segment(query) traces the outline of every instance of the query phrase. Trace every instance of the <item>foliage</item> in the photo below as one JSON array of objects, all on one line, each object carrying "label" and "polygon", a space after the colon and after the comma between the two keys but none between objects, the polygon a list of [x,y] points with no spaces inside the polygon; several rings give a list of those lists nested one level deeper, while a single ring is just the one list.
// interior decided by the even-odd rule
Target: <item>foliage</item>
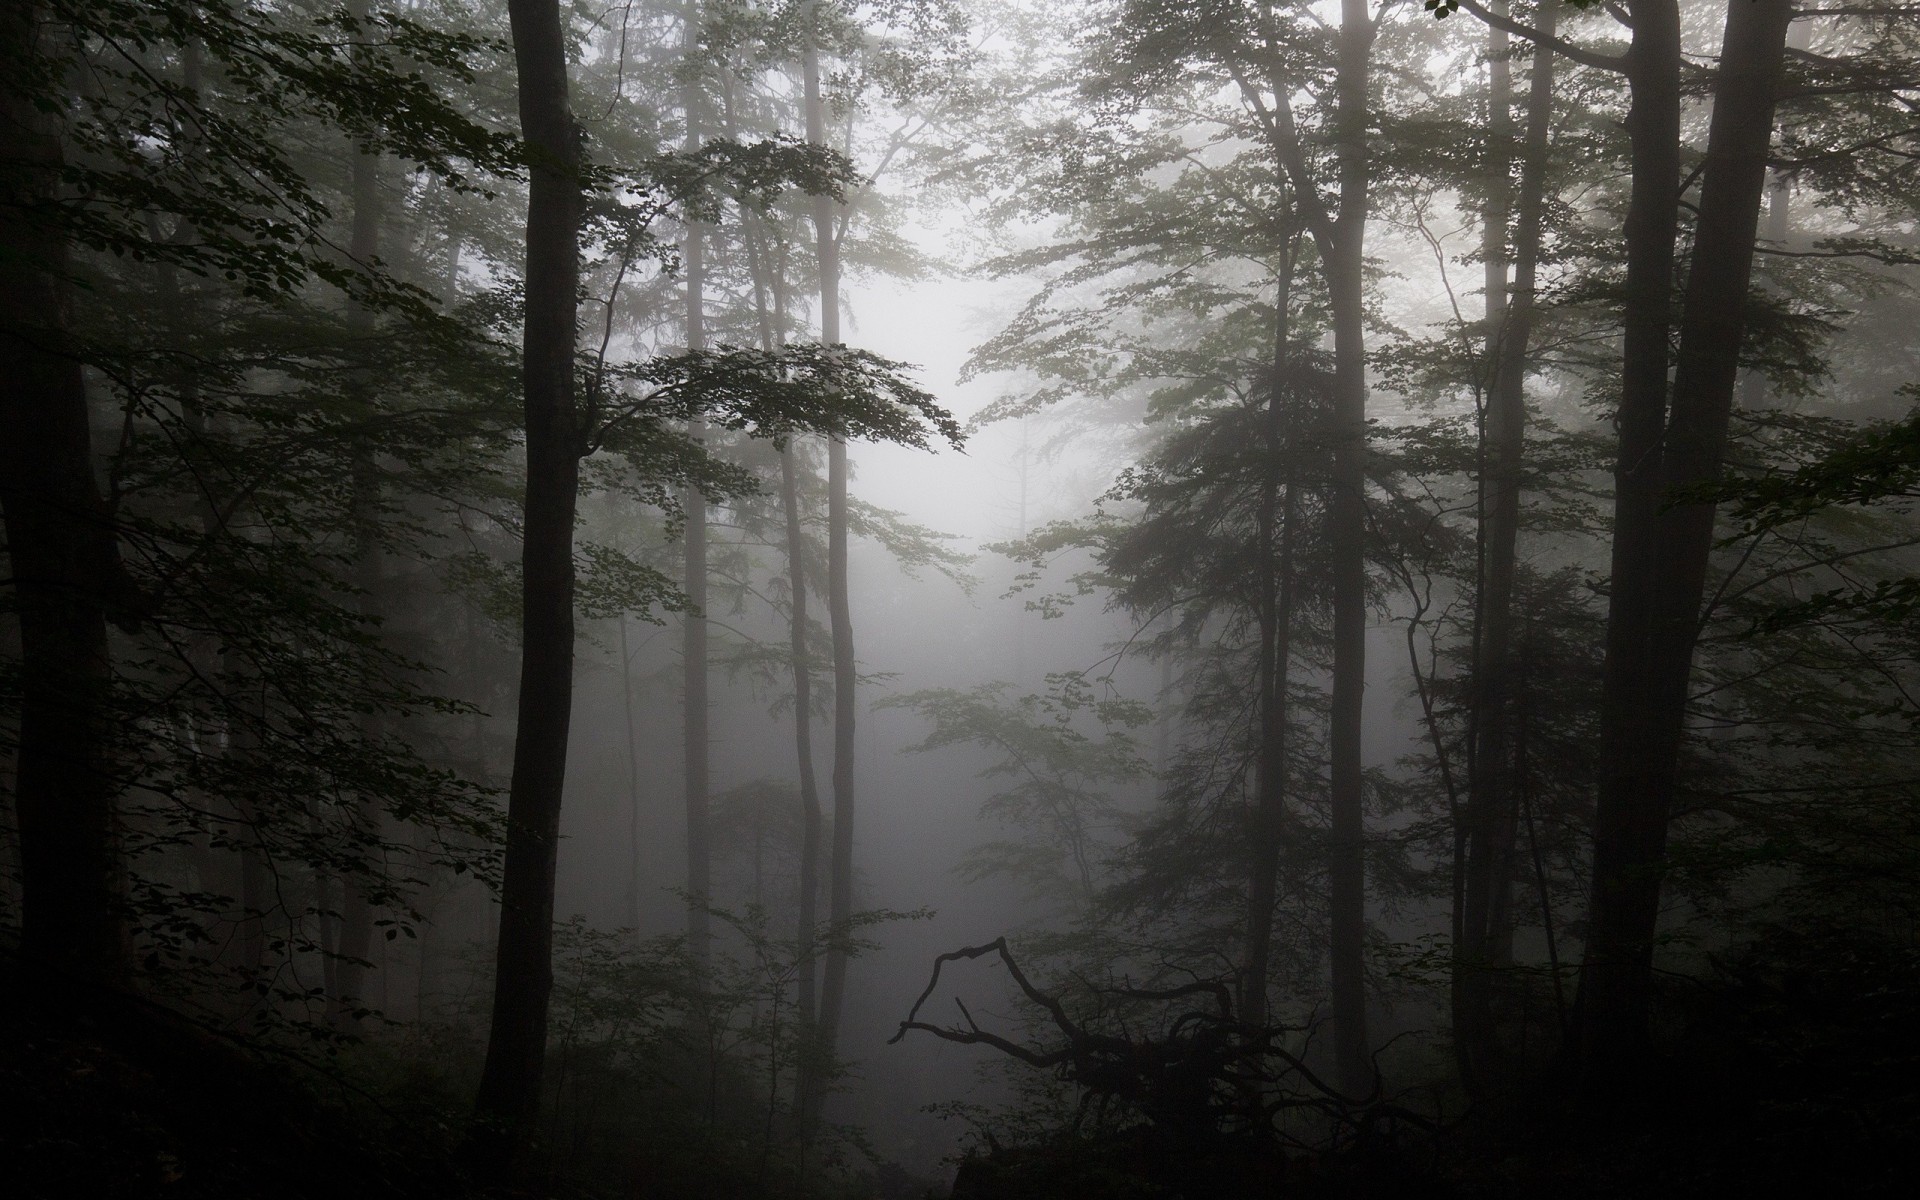
[{"label": "foliage", "polygon": [[[1151,720],[1150,710],[1139,702],[1098,695],[1093,684],[1078,672],[1049,675],[1050,692],[1009,698],[1010,683],[989,683],[964,692],[948,689],[926,690],[885,698],[876,708],[907,708],[933,725],[929,735],[903,752],[926,753],[961,745],[978,746],[996,757],[979,775],[1009,783],[980,804],[980,816],[1022,836],[990,842],[971,850],[958,867],[963,879],[978,880],[1003,875],[1020,882],[1032,899],[1050,901],[1071,910],[1091,903],[1104,879],[1104,858],[1112,852],[1118,813],[1112,793],[1148,773],[1131,733]],[[1075,726],[1094,721],[1098,737]]]},{"label": "foliage", "polygon": [[[345,259],[330,236],[331,204],[296,158],[294,147],[308,145],[314,121],[337,130],[362,149],[409,158],[449,187],[472,187],[468,173],[504,173],[518,167],[518,144],[448,99],[475,78],[475,60],[499,44],[428,24],[389,8],[360,19],[344,9],[260,0],[238,5],[116,0],[83,3],[49,0],[45,56],[9,65],[8,84],[45,111],[60,112],[69,149],[66,199],[33,217],[57,235],[92,250],[233,282],[253,299],[289,295],[317,278],[364,302],[424,312],[431,304],[422,290]],[[61,111],[69,72],[89,80],[78,103]],[[171,230],[151,222],[154,213],[171,214],[179,223]]]}]

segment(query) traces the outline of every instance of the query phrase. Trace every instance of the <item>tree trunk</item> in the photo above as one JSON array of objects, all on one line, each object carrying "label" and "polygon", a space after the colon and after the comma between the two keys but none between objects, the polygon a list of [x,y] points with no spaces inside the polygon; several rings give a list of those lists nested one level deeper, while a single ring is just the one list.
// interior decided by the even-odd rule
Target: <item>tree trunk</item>
[{"label": "tree trunk", "polygon": [[[689,606],[683,618],[683,709],[687,889],[686,925],[689,951],[697,967],[704,973],[711,955],[710,887],[710,753],[707,606],[708,602],[706,500],[696,487],[684,490],[682,501],[686,513],[684,587]],[[692,265],[697,255],[688,252],[684,259],[689,269],[689,340],[696,330]],[[694,421],[689,430],[695,440],[701,442],[705,421]]]},{"label": "tree trunk", "polygon": [[[1485,215],[1487,387],[1481,470],[1481,519],[1468,770],[1464,879],[1452,977],[1452,1025],[1463,1082],[1472,1094],[1482,1094],[1507,1068],[1493,1010],[1494,974],[1511,960],[1511,905],[1518,812],[1511,725],[1512,615],[1525,432],[1525,380],[1539,251],[1554,69],[1552,50],[1535,49],[1512,257],[1507,248],[1511,150],[1509,39],[1503,30],[1489,26],[1489,199]],[[1556,30],[1557,4],[1542,4],[1535,23],[1550,38]],[[1509,261],[1515,271],[1509,297]],[[1491,7],[1504,16],[1504,3]]]},{"label": "tree trunk", "polygon": [[[819,968],[816,960],[822,817],[813,749],[810,653],[807,645],[809,590],[800,484],[801,464],[792,439],[781,447],[781,498],[789,579],[789,658],[794,680],[794,731],[801,814],[802,843],[798,871],[798,912],[795,941],[797,1026],[805,1039],[817,1026]],[[756,230],[755,220],[743,217],[763,350],[778,351],[789,330],[789,303],[783,254],[774,254]],[[804,1106],[808,1073],[804,1069],[796,1074],[796,1112]]]},{"label": "tree trunk", "polygon": [[1370,1089],[1373,1074],[1366,1023],[1364,791],[1361,753],[1367,596],[1366,549],[1366,405],[1364,237],[1369,210],[1370,175],[1367,152],[1369,66],[1374,30],[1366,0],[1343,0],[1335,90],[1337,106],[1332,133],[1338,160],[1338,200],[1331,247],[1322,246],[1332,316],[1335,367],[1329,524],[1332,576],[1333,671],[1330,724],[1330,837],[1331,995],[1336,1073],[1341,1087],[1356,1096]]},{"label": "tree trunk", "polygon": [[[685,513],[684,589],[690,605],[683,621],[684,770],[687,866],[687,933],[690,955],[704,975],[711,953],[710,911],[710,754],[707,605],[708,600],[706,499],[696,487],[687,487],[681,496]],[[707,343],[704,318],[705,252],[704,230],[698,222],[688,223],[681,264],[686,285],[686,344],[689,351],[704,350]],[[685,89],[686,149],[697,150],[703,138],[700,116],[701,98],[698,80],[690,80]],[[685,10],[684,52],[690,58],[698,51],[700,6],[691,0]],[[704,443],[705,421],[691,421],[688,434],[697,443]]]},{"label": "tree trunk", "polygon": [[[800,486],[801,465],[793,441],[781,446],[781,498],[785,524],[785,544],[789,573],[789,653],[794,682],[794,730],[801,813],[802,842],[798,873],[798,914],[794,948],[796,968],[796,1021],[803,1042],[801,1069],[796,1072],[794,1105],[804,1124],[813,1072],[809,1067],[813,1048],[809,1044],[818,1027],[818,969],[816,939],[820,885],[822,814],[813,752],[810,654],[808,650],[808,579]],[[764,349],[776,351],[787,336],[789,304],[781,257],[770,253],[758,237],[749,236],[748,246]]]},{"label": "tree trunk", "polygon": [[637,935],[641,924],[640,901],[642,841],[641,774],[640,754],[633,692],[632,669],[633,652],[630,648],[626,613],[619,617],[623,713],[628,763],[628,834],[629,848],[625,894],[626,925]]},{"label": "tree trunk", "polygon": [[[1765,219],[1760,238],[1771,247],[1784,248],[1791,231],[1790,216],[1794,178],[1784,169],[1770,172],[1767,189]],[[1757,410],[1768,401],[1771,390],[1764,371],[1749,370],[1741,379],[1738,392],[1738,407],[1748,410]],[[1791,51],[1808,49],[1813,21],[1790,21],[1786,45]]]},{"label": "tree trunk", "polygon": [[583,210],[578,133],[569,108],[565,39],[558,0],[510,0],[509,11],[518,82],[520,119],[529,159],[523,370],[527,472],[523,544],[522,655],[490,1038],[475,1110],[485,1126],[475,1143],[481,1163],[505,1167],[525,1148],[539,1102],[552,975],[551,959],[555,870],[572,697],[574,572],[572,555],[579,452],[573,389],[579,226]]},{"label": "tree trunk", "polygon": [[[114,833],[116,790],[109,761],[111,669],[108,640],[109,613],[127,600],[111,518],[94,476],[86,385],[68,331],[69,250],[64,230],[31,215],[53,211],[65,154],[57,133],[28,100],[10,89],[0,90],[0,154],[6,194],[0,201],[0,350],[7,364],[0,377],[0,495],[19,626],[21,689],[15,787],[22,878],[21,953],[52,981],[108,982],[120,975],[123,947],[120,881]],[[40,6],[23,2],[0,17],[0,67],[25,80],[41,52]]]},{"label": "tree trunk", "polygon": [[1272,374],[1266,413],[1266,477],[1262,481],[1259,533],[1260,593],[1260,740],[1256,763],[1255,803],[1252,818],[1252,852],[1240,1003],[1242,1023],[1257,1031],[1268,1022],[1267,986],[1280,847],[1287,788],[1288,694],[1293,596],[1294,507],[1292,459],[1284,392],[1288,363],[1289,312],[1293,246],[1283,248],[1277,288]]},{"label": "tree trunk", "polygon": [[798,934],[795,947],[798,967],[797,1018],[803,1031],[814,1028],[817,1018],[815,937],[818,915],[822,813],[813,756],[811,722],[811,675],[806,643],[807,605],[804,562],[805,546],[801,518],[797,463],[793,446],[782,449],[782,497],[785,513],[790,585],[790,650],[794,680],[795,741],[802,808],[802,841],[799,874]]},{"label": "tree trunk", "polygon": [[[844,1002],[848,957],[844,939],[851,914],[854,807],[855,660],[851,626],[848,572],[848,467],[844,440],[831,438],[828,449],[828,601],[834,677],[834,747],[831,778],[834,806],[830,870],[829,917],[832,939],[826,949],[821,996],[818,1050],[814,1065],[818,1072],[831,1071]],[[839,208],[830,196],[815,196],[813,217],[819,264],[821,342],[830,346],[841,343],[839,250],[836,227]],[[802,54],[808,142],[822,147],[827,144],[818,55],[810,32]],[[809,1106],[802,1114],[803,1128],[809,1130],[817,1119],[824,1078],[817,1074],[811,1081]]]},{"label": "tree trunk", "polygon": [[1664,777],[1671,775],[1677,739],[1664,745],[1658,721],[1652,719],[1652,654],[1648,639],[1658,581],[1654,574],[1654,535],[1661,483],[1659,461],[1665,414],[1679,174],[1679,14],[1675,0],[1639,0],[1631,5],[1634,33],[1627,64],[1632,97],[1626,125],[1631,142],[1632,183],[1624,233],[1627,266],[1608,630],[1601,704],[1601,761],[1595,827],[1595,878],[1590,917],[1593,921],[1577,999],[1584,1049],[1619,1054],[1643,1038],[1646,997],[1631,963],[1638,955],[1631,946],[1609,946],[1604,925],[1633,926],[1612,912],[1623,899],[1644,897],[1642,887],[1620,892],[1622,866],[1647,857],[1647,823],[1637,816],[1650,802],[1661,805],[1659,840],[1664,841]]},{"label": "tree trunk", "polygon": [[[1653,955],[1665,851],[1714,516],[1712,504],[1691,504],[1660,511],[1671,491],[1719,474],[1732,398],[1777,86],[1789,16],[1788,0],[1731,0],[1715,95],[1670,417],[1665,412],[1666,341],[1678,172],[1679,23],[1674,3],[1634,5],[1634,182],[1629,224],[1628,347],[1622,406],[1612,601],[1602,702],[1602,774],[1596,814],[1590,931],[1577,1004],[1582,1061],[1591,1095],[1604,1095],[1625,1078],[1647,1043]],[[1655,304],[1658,318],[1635,310],[1638,304]]]},{"label": "tree trunk", "polygon": [[[337,1027],[351,1022],[354,1012],[367,1008],[365,992],[367,964],[373,946],[374,910],[362,881],[351,873],[342,874],[343,891],[335,979],[328,998],[328,1020]],[[356,454],[354,487],[355,519],[359,527],[356,563],[362,615],[375,623],[380,619],[384,588],[384,566],[375,524],[378,520],[378,480],[371,437]],[[362,152],[354,154],[350,179],[352,206],[348,255],[360,264],[371,264],[378,252],[381,224],[378,156]],[[366,797],[356,798],[354,821],[379,841],[384,814]],[[347,331],[362,343],[373,334],[372,313],[356,302],[348,314]],[[380,717],[366,714],[359,719],[359,735],[370,744],[377,741],[384,731]],[[370,418],[374,407],[373,380],[364,377],[360,384],[362,411]],[[368,863],[369,872],[384,873],[385,863]],[[364,16],[365,3],[353,6],[357,16]]]}]

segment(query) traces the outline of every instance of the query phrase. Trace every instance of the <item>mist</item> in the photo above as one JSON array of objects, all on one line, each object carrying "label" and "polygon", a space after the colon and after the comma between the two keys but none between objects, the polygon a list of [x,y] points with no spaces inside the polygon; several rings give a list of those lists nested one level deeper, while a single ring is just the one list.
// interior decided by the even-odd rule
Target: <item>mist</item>
[{"label": "mist", "polygon": [[0,782],[7,1151],[24,1195],[1005,1198],[1892,1194],[1917,1125],[1920,861],[1915,154],[1919,18],[1911,6],[1696,0],[1244,3],[741,0],[78,4],[33,0],[0,21]]}]

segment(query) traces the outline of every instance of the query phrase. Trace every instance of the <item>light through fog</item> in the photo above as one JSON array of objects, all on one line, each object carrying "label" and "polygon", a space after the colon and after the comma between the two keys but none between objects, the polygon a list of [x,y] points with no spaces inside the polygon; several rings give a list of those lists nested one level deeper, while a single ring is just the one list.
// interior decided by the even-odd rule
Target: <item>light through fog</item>
[{"label": "light through fog", "polygon": [[1914,1136],[1920,892],[1920,461],[1915,6],[1750,0],[1298,0],[495,0],[474,4],[22,0],[0,23],[0,939],[6,1155],[23,1195],[914,1200],[1747,1194],[1895,1195]]}]

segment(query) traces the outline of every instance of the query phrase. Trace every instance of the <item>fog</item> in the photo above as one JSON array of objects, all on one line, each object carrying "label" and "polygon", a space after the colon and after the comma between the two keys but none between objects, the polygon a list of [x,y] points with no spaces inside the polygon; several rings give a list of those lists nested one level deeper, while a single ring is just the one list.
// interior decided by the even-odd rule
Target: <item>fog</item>
[{"label": "fog", "polygon": [[28,1195],[991,1198],[1892,1194],[1914,1133],[1920,879],[1920,525],[1914,7],[1699,0],[1241,3],[742,0],[74,4],[32,0],[0,23],[0,748],[8,1154]]}]

